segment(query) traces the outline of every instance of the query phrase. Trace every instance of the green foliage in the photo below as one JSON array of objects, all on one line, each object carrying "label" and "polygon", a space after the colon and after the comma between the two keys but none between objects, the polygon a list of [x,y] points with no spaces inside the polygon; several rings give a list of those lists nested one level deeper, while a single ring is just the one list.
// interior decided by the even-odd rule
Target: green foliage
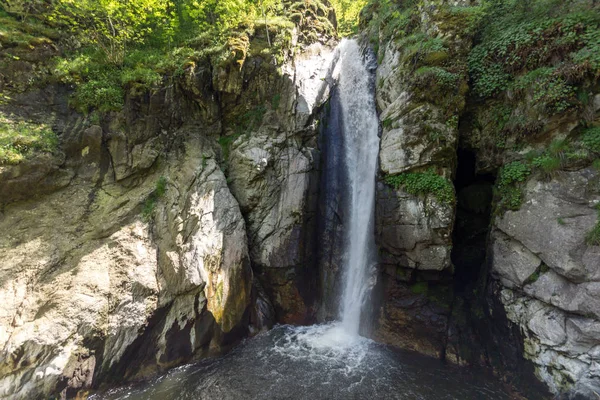
[{"label": "green foliage", "polygon": [[124,93],[121,84],[116,80],[114,75],[106,74],[102,74],[82,83],[78,86],[75,94],[73,98],[73,106],[81,112],[86,113],[91,109],[97,110],[101,112],[116,111],[122,109],[124,98]]},{"label": "green foliage", "polygon": [[600,127],[594,127],[586,129],[583,133],[581,140],[586,149],[595,153],[600,153]]},{"label": "green foliage", "polygon": [[535,158],[532,162],[532,166],[539,168],[544,172],[546,176],[551,177],[555,171],[560,169],[562,165],[560,158],[547,154],[543,155]]},{"label": "green foliage", "polygon": [[37,153],[51,153],[56,150],[58,143],[58,139],[56,135],[48,125],[31,123],[24,121],[11,121],[5,118],[0,118],[0,165],[5,164],[17,164]]},{"label": "green foliage", "polygon": [[439,19],[443,21],[441,25],[442,29],[453,30],[464,35],[474,35],[478,30],[482,22],[486,15],[486,8],[483,6],[452,6],[444,8],[443,14]]},{"label": "green foliage", "polygon": [[454,188],[451,182],[442,176],[439,175],[432,169],[425,172],[403,173],[395,175],[388,175],[384,180],[387,184],[397,189],[402,188],[409,193],[416,195],[426,196],[431,193],[441,202],[447,204],[453,204],[455,198],[454,193]]},{"label": "green foliage", "polygon": [[575,104],[575,88],[567,83],[556,68],[548,67],[541,67],[517,78],[513,84],[513,88],[518,91],[530,93],[534,102],[542,104],[550,114],[563,112]]},{"label": "green foliage", "polygon": [[360,26],[368,31],[370,37],[373,42],[377,43],[381,40],[383,42],[393,38],[401,38],[411,34],[413,30],[418,26],[419,17],[416,5],[417,0],[407,0],[400,2],[392,0],[369,0],[367,4],[360,12]]},{"label": "green foliage", "polygon": [[588,245],[595,246],[600,246],[600,220],[595,226],[588,234],[586,237],[586,242]]},{"label": "green foliage", "polygon": [[596,205],[596,209],[598,210],[598,221],[597,223],[591,231],[587,234],[586,239],[586,243],[591,246],[600,246],[600,203]]},{"label": "green foliage", "polygon": [[416,33],[397,40],[397,45],[403,49],[403,61],[412,63],[414,65],[437,65],[441,64],[449,58],[449,50],[442,39],[438,37],[430,37],[422,33]]},{"label": "green foliage", "polygon": [[419,294],[426,295],[428,291],[428,283],[426,282],[417,282],[410,286],[410,289],[413,294]]},{"label": "green foliage", "polygon": [[222,157],[225,162],[229,159],[229,155],[232,143],[241,135],[237,134],[235,135],[221,136],[218,140],[219,145],[221,146],[222,152]]},{"label": "green foliage", "polygon": [[281,95],[278,93],[274,95],[271,102],[271,107],[273,110],[277,110],[279,107],[281,99]]},{"label": "green foliage", "polygon": [[360,12],[367,3],[367,0],[331,0],[330,2],[334,9],[335,10],[338,23],[338,33],[342,36],[349,36],[358,33],[358,25]]},{"label": "green foliage", "polygon": [[520,208],[522,201],[522,193],[518,184],[525,182],[531,173],[531,170],[529,166],[521,162],[515,161],[504,166],[501,170],[497,181],[496,188],[500,199],[498,203],[498,211],[511,210],[517,210]]},{"label": "green foliage", "polygon": [[500,173],[498,185],[503,186],[507,186],[512,184],[524,182],[528,177],[531,173],[531,169],[526,165],[520,162],[516,161],[510,163],[503,167]]},{"label": "green foliage", "polygon": [[85,44],[94,46],[102,51],[110,63],[118,65],[123,62],[127,47],[132,44],[141,44],[148,40],[152,33],[159,31],[166,36],[170,37],[171,33],[164,21],[169,21],[172,15],[168,9],[172,2],[165,0],[138,0],[125,2],[118,0],[54,0],[53,5],[53,10],[47,17],[50,22],[64,27],[74,33]]},{"label": "green foliage", "polygon": [[261,123],[263,119],[266,112],[265,106],[261,105],[244,112],[235,123],[238,134],[247,133],[257,128]]},{"label": "green foliage", "polygon": [[[291,46],[293,24],[289,11],[301,13],[303,25],[320,33],[322,28],[333,35],[333,27],[327,18],[332,9],[319,0],[304,1],[286,0],[134,0],[125,2],[117,0],[27,0],[0,0],[11,5],[11,15],[0,10],[0,46],[5,47],[22,47],[28,49],[36,43],[49,43],[54,39],[65,38],[65,54],[57,58],[53,67],[55,80],[75,86],[72,105],[82,112],[106,112],[122,108],[126,91],[135,94],[150,90],[171,76],[180,77],[186,72],[193,71],[200,62],[240,62],[239,57],[229,57],[239,38],[252,38],[256,44],[251,51],[253,56],[268,57],[268,65],[275,61],[279,66],[283,61],[284,49]],[[21,22],[14,16],[21,13],[21,3],[32,6],[36,14],[34,18],[21,17]],[[345,0],[339,0],[352,8],[358,6]],[[250,53],[246,45],[243,56]],[[274,99],[273,105],[277,107],[279,99]],[[38,7],[36,3],[43,3],[44,7]]]},{"label": "green foliage", "polygon": [[485,14],[480,43],[472,49],[469,59],[469,67],[476,94],[484,98],[495,95],[509,88],[513,84],[521,92],[533,92],[535,102],[541,101],[553,112],[562,112],[572,106],[574,94],[573,84],[591,75],[597,74],[600,45],[600,13],[591,10],[589,5],[553,0],[529,0],[526,5],[519,0],[490,0],[484,2]]},{"label": "green foliage", "polygon": [[55,30],[45,25],[38,20],[31,17],[24,16],[18,19],[5,12],[0,9],[0,44],[5,48],[9,48],[14,47],[28,49],[41,44],[48,44],[59,37]]},{"label": "green foliage", "polygon": [[432,67],[427,66],[419,68],[415,73],[415,76],[422,81],[423,81],[435,84],[439,86],[444,90],[452,90],[457,88],[458,83],[460,79],[459,75],[448,71],[441,67]]},{"label": "green foliage", "polygon": [[162,175],[157,181],[155,185],[155,189],[153,191],[148,197],[145,202],[142,208],[142,217],[144,221],[149,222],[152,218],[154,211],[159,199],[163,197],[167,190],[167,179]]},{"label": "green foliage", "polygon": [[549,267],[546,264],[542,263],[539,268],[538,268],[525,280],[524,285],[526,285],[531,284],[535,282],[544,274],[549,271]]}]

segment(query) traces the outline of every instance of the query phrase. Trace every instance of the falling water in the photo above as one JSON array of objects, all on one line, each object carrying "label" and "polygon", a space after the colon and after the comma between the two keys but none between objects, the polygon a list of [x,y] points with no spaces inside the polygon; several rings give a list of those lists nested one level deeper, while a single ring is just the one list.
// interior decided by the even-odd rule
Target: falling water
[{"label": "falling water", "polygon": [[436,360],[395,351],[359,335],[361,312],[373,283],[374,261],[374,196],[378,149],[378,125],[371,83],[371,75],[355,40],[343,40],[338,49],[339,57],[333,75],[337,77],[336,104],[335,143],[343,142],[343,149],[336,146],[334,154],[328,154],[335,160],[336,180],[330,189],[345,200],[336,205],[343,214],[346,233],[343,248],[331,247],[343,252],[344,287],[341,298],[339,322],[303,327],[279,326],[243,343],[224,357],[177,368],[147,383],[119,388],[95,395],[93,399],[121,400],[220,399],[252,398],[257,399],[289,398],[296,399],[338,399],[357,398],[474,400],[479,399],[509,400],[512,396],[483,375],[469,375],[443,365]]},{"label": "falling water", "polygon": [[379,147],[378,128],[378,120],[371,85],[371,76],[360,53],[360,48],[355,40],[344,40],[340,45],[340,58],[338,62],[339,77],[338,90],[342,111],[345,163],[347,171],[349,196],[347,230],[347,238],[345,242],[344,288],[341,303],[340,316],[344,330],[353,336],[358,334],[363,304],[372,285],[373,270],[375,261],[374,220],[375,180]]}]

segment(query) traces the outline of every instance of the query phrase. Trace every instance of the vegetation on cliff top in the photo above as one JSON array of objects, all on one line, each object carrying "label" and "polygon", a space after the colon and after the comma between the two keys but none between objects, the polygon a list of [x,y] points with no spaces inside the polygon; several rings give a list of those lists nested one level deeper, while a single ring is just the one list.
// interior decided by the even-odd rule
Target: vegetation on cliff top
[{"label": "vegetation on cliff top", "polygon": [[239,62],[238,55],[242,54],[242,62],[248,52],[247,39],[258,33],[265,37],[265,45],[251,54],[271,58],[281,65],[283,49],[291,47],[291,30],[297,25],[301,41],[310,42],[318,40],[319,35],[336,36],[334,9],[338,12],[341,31],[345,34],[356,31],[358,12],[365,1],[335,0],[331,4],[326,0],[136,0],[125,2],[114,0],[1,0],[0,5],[0,44],[7,49],[0,63],[5,66],[10,61],[20,59],[23,54],[41,44],[57,45],[62,50],[50,66],[54,79],[75,86],[72,105],[81,112],[121,110],[126,91],[138,92],[156,87],[165,76],[179,76],[194,69],[197,64],[210,60],[216,64],[230,61],[230,53],[234,53],[235,62]]}]

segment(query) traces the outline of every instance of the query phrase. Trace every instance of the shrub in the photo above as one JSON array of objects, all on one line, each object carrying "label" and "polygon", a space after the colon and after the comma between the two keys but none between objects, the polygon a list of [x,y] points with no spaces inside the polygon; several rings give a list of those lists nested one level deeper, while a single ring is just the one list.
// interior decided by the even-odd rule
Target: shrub
[{"label": "shrub", "polygon": [[78,86],[72,100],[72,105],[81,112],[86,114],[91,110],[97,110],[101,112],[116,111],[122,109],[124,102],[124,92],[120,82],[117,81],[114,76],[102,75],[83,83]]},{"label": "shrub", "polygon": [[539,168],[544,172],[546,176],[551,177],[555,171],[559,170],[562,165],[561,160],[557,157],[545,154],[541,156],[534,159],[532,165]]},{"label": "shrub", "polygon": [[594,128],[589,128],[584,131],[581,140],[585,148],[591,151],[596,153],[600,153],[600,127],[592,127]]},{"label": "shrub", "polygon": [[439,175],[432,169],[425,172],[405,173],[394,175],[388,175],[384,180],[387,184],[397,189],[402,188],[412,195],[421,195],[425,196],[429,194],[434,195],[440,202],[451,205],[454,201],[454,188],[451,182],[444,177]]},{"label": "shrub", "polygon": [[420,80],[426,83],[432,83],[436,84],[440,86],[445,90],[449,90],[456,89],[460,78],[458,74],[450,72],[443,68],[439,67],[421,67],[415,72],[415,76]]},{"label": "shrub", "polygon": [[501,170],[497,182],[496,188],[500,199],[498,203],[497,211],[510,210],[517,210],[520,208],[522,201],[522,193],[518,184],[525,182],[528,177],[531,173],[531,170],[529,166],[520,162],[516,161],[506,165]]}]

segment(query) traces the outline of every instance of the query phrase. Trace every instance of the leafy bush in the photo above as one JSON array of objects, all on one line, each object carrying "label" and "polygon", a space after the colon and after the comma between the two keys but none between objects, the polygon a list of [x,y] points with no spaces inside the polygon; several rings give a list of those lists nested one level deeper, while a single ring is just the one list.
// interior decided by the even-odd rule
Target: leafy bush
[{"label": "leafy bush", "polygon": [[503,167],[500,173],[499,180],[499,186],[507,186],[516,183],[524,182],[528,177],[531,173],[531,169],[526,165],[521,162],[516,161],[510,163]]},{"label": "leafy bush", "polygon": [[449,90],[456,89],[458,83],[460,79],[460,75],[447,71],[446,69],[439,67],[421,67],[415,72],[415,76],[421,80],[425,80],[427,82],[434,83],[440,86],[445,90]]},{"label": "leafy bush", "polygon": [[335,10],[338,23],[338,31],[340,35],[347,36],[357,33],[358,27],[358,21],[360,12],[366,4],[368,0],[331,0],[330,2]]},{"label": "leafy bush", "polygon": [[120,82],[116,80],[119,76],[102,75],[83,83],[78,86],[73,98],[72,104],[80,111],[87,114],[91,109],[101,111],[99,112],[118,111],[123,107],[124,101],[124,92]]},{"label": "leafy bush", "polygon": [[532,165],[539,168],[548,176],[552,176],[554,172],[560,169],[562,165],[561,160],[557,157],[549,155],[543,155],[538,157],[533,160]]},{"label": "leafy bush", "polygon": [[587,149],[591,151],[596,153],[600,153],[600,127],[595,127],[586,129],[582,136],[582,142]]},{"label": "leafy bush", "polygon": [[575,88],[569,85],[558,73],[557,68],[547,67],[541,67],[517,78],[513,85],[513,89],[523,92],[530,92],[533,96],[533,102],[542,104],[550,114],[563,112],[575,104]]},{"label": "leafy bush", "polygon": [[[469,66],[476,94],[484,98],[493,96],[509,88],[510,83],[514,81],[517,87],[533,91],[537,101],[541,100],[550,106],[554,112],[562,112],[571,105],[572,84],[590,74],[597,74],[598,69],[593,67],[600,59],[597,54],[600,49],[600,15],[584,4],[579,5],[553,0],[532,0],[525,3],[517,0],[496,0],[487,2],[485,20],[481,34],[481,42],[473,48],[469,58]],[[550,69],[559,66],[561,60],[564,64],[560,68]],[[579,71],[575,76],[573,70]]]},{"label": "leafy bush", "polygon": [[501,169],[496,186],[500,199],[498,205],[498,211],[507,210],[517,210],[520,208],[522,201],[522,192],[518,184],[525,182],[531,173],[531,170],[529,166],[520,162],[516,161],[506,165]]},{"label": "leafy bush", "polygon": [[394,175],[388,175],[384,180],[387,184],[397,189],[402,188],[409,193],[415,195],[421,195],[425,196],[432,193],[441,203],[452,204],[454,201],[454,188],[451,182],[444,177],[439,175],[432,169],[425,172],[405,173]]}]

